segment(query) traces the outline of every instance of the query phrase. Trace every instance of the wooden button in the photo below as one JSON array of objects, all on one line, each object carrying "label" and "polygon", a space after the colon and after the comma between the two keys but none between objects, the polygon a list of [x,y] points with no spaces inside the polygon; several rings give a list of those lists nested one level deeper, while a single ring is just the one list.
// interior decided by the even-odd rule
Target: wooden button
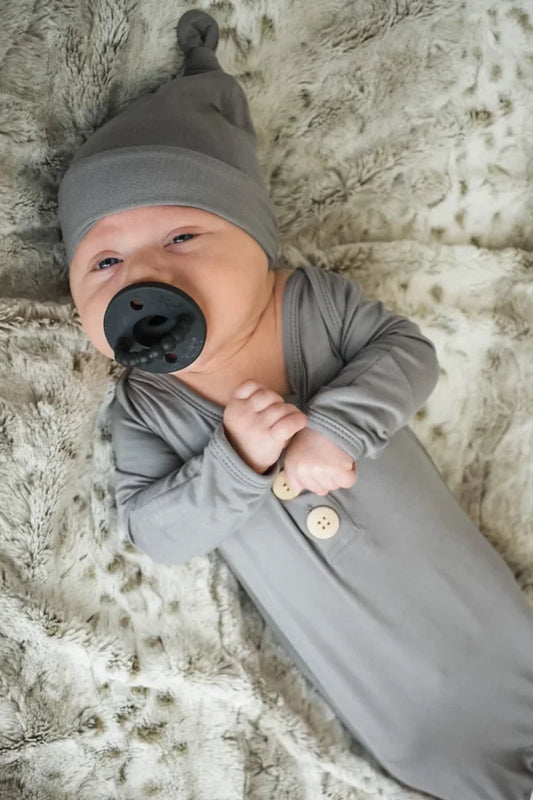
[{"label": "wooden button", "polygon": [[308,531],[315,537],[321,539],[327,539],[335,535],[339,529],[340,523],[339,517],[335,510],[327,506],[320,506],[314,508],[308,515],[306,521]]},{"label": "wooden button", "polygon": [[282,500],[288,500],[292,499],[300,494],[302,490],[291,489],[287,483],[285,477],[284,470],[280,470],[273,483],[272,490],[274,492],[275,496]]}]

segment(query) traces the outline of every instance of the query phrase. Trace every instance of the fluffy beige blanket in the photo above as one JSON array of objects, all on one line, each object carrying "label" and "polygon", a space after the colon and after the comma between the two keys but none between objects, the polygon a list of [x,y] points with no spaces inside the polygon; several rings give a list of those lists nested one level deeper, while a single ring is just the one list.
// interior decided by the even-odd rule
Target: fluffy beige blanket
[{"label": "fluffy beige blanket", "polygon": [[[86,339],[68,292],[67,267],[56,220],[57,187],[73,153],[91,132],[133,99],[179,73],[182,61],[174,26],[191,4],[153,0],[2,0],[0,18],[0,800],[48,800],[157,797],[166,800],[412,800],[423,796],[392,779],[354,740],[276,642],[256,610],[216,551],[176,567],[162,567],[126,543],[118,526],[112,488],[113,456],[108,410],[122,368],[100,355]],[[529,326],[532,316],[533,14],[530,0],[363,0],[223,1],[197,4],[214,15],[220,26],[219,61],[246,89],[257,130],[259,156],[279,216],[287,265],[316,264],[362,283],[368,295],[413,318],[436,344],[441,366],[439,386],[411,424],[439,466],[458,501],[509,565],[533,606],[532,468],[533,348]]]}]

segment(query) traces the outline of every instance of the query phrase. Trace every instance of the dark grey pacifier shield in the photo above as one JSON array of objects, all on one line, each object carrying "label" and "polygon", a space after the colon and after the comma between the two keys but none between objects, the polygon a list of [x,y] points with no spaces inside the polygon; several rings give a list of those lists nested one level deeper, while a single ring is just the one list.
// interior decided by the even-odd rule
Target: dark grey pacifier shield
[{"label": "dark grey pacifier shield", "polygon": [[196,360],[204,346],[206,338],[206,321],[201,308],[188,294],[168,284],[156,282],[142,282],[129,285],[117,293],[111,300],[106,310],[103,323],[105,336],[114,353],[115,361],[126,367],[136,367],[152,373],[167,373],[183,369]]}]

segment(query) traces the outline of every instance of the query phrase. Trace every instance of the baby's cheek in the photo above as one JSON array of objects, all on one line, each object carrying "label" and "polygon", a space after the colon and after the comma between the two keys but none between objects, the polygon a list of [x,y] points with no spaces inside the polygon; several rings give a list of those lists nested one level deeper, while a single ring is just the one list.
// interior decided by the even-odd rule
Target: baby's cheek
[{"label": "baby's cheek", "polygon": [[101,339],[97,342],[93,341],[94,346],[104,355],[113,360],[114,360],[114,353],[107,340],[101,340]]},{"label": "baby's cheek", "polygon": [[94,309],[85,308],[87,309],[78,309],[83,330],[90,341],[97,350],[110,359],[114,359],[114,352],[106,338],[103,326],[103,313]]}]

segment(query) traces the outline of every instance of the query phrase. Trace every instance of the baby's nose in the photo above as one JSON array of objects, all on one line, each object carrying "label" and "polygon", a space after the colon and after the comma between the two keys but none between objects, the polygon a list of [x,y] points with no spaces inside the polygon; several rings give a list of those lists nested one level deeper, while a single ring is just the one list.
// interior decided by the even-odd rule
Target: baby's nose
[{"label": "baby's nose", "polygon": [[122,271],[123,281],[122,288],[131,284],[150,281],[170,284],[175,286],[178,279],[178,274],[176,268],[166,259],[164,259],[146,250],[142,253],[136,254],[125,260]]}]

